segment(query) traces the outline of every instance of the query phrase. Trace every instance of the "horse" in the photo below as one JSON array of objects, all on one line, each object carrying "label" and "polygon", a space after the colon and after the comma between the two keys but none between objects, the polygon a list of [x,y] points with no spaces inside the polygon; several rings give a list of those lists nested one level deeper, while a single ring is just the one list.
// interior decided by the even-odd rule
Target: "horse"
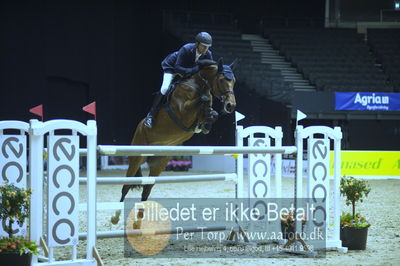
[{"label": "horse", "polygon": [[[151,128],[144,126],[144,119],[139,122],[132,139],[131,145],[180,145],[191,138],[194,134],[199,133],[207,134],[211,131],[212,124],[216,121],[218,114],[212,107],[214,97],[220,100],[223,106],[222,113],[232,113],[236,106],[236,101],[233,89],[236,81],[233,71],[236,61],[229,65],[224,65],[221,57],[218,61],[218,63],[212,60],[204,60],[199,63],[201,70],[191,77],[177,82],[174,90],[169,94],[167,103],[160,109],[155,119]],[[126,175],[128,177],[142,177],[141,166],[146,161],[149,167],[149,176],[159,176],[162,171],[166,168],[167,162],[172,158],[169,156],[131,156],[129,159],[129,166]],[[143,185],[141,200],[146,202],[154,185],[154,184]],[[123,202],[129,190],[142,185],[123,185],[121,192],[121,197],[120,202]],[[111,219],[113,224],[118,223],[121,211],[119,209]]]}]

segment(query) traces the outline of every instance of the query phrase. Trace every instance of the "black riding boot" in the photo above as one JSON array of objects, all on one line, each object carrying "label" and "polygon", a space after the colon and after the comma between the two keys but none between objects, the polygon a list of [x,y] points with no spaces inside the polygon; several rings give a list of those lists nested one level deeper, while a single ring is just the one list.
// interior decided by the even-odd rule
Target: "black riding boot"
[{"label": "black riding boot", "polygon": [[152,128],[153,122],[161,106],[164,95],[159,92],[158,92],[155,97],[151,108],[145,119],[144,124],[147,127]]}]

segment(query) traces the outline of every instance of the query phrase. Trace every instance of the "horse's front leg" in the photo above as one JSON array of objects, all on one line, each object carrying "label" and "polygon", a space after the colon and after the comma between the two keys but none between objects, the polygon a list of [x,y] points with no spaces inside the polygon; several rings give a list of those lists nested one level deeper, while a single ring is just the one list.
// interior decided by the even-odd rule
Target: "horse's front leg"
[{"label": "horse's front leg", "polygon": [[205,119],[206,123],[210,123],[211,124],[215,123],[218,118],[219,115],[217,111],[216,111],[210,107],[208,111],[206,113]]},{"label": "horse's front leg", "polygon": [[215,123],[218,118],[218,113],[209,106],[210,107],[207,107],[204,113],[204,122],[203,122],[201,127],[203,135],[204,134],[208,134],[211,130],[213,123]]}]

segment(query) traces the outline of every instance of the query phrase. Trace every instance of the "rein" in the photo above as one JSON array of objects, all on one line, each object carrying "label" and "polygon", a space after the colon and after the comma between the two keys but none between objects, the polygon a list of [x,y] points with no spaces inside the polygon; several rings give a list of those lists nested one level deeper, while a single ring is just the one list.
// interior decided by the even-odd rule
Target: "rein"
[{"label": "rein", "polygon": [[[189,132],[193,132],[198,126],[198,121],[195,121],[190,127],[186,127],[178,118],[169,105],[170,104],[166,104],[164,107],[164,108],[169,116],[175,123],[178,127],[179,127],[184,131]],[[188,86],[192,88],[197,91],[200,91],[201,88],[196,83],[189,81],[185,81],[181,83],[180,84]]]},{"label": "rein", "polygon": [[167,105],[163,108],[165,108],[169,116],[183,131],[190,132],[195,130],[198,125],[198,121],[195,121],[190,127],[186,127],[176,116],[172,109],[171,109],[169,105]]}]

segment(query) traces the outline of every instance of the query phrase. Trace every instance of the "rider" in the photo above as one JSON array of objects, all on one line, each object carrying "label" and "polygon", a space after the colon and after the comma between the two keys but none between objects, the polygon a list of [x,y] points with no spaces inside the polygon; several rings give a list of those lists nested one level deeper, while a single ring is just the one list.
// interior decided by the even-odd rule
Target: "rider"
[{"label": "rider", "polygon": [[199,32],[195,38],[196,43],[190,43],[186,44],[177,51],[170,54],[162,61],[161,65],[164,72],[163,76],[163,80],[160,91],[156,95],[151,108],[145,119],[144,124],[147,127],[151,128],[155,117],[161,106],[162,100],[167,93],[172,81],[173,77],[178,74],[184,77],[190,76],[196,73],[200,70],[200,66],[196,62],[200,59],[208,59],[213,60],[211,51],[209,49],[212,44],[212,38],[210,34],[206,32]]}]

